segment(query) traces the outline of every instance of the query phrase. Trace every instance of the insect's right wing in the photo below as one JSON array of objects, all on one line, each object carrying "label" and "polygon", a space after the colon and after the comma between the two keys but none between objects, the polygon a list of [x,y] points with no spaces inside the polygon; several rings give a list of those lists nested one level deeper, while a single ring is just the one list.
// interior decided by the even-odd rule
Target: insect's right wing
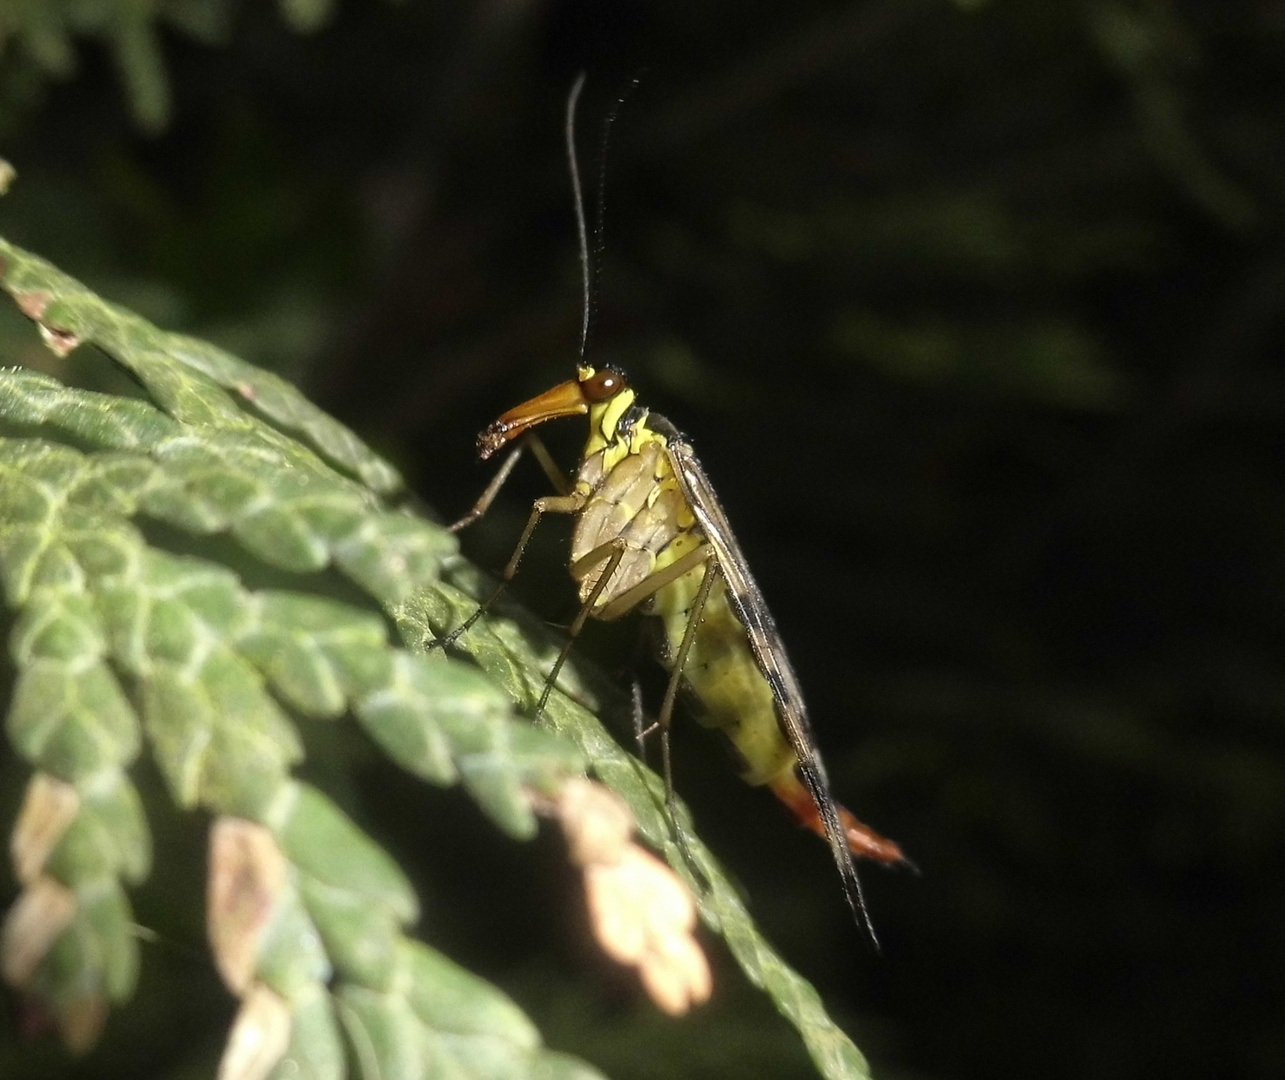
[{"label": "insect's right wing", "polygon": [[779,725],[799,761],[799,773],[818,810],[853,913],[877,949],[878,943],[840,817],[811,729],[802,693],[779,633],[712,486],[690,445],[665,418],[650,414],[648,423],[667,437],[667,453],[683,493],[715,553],[733,608],[744,627],[759,670],[772,688]]}]

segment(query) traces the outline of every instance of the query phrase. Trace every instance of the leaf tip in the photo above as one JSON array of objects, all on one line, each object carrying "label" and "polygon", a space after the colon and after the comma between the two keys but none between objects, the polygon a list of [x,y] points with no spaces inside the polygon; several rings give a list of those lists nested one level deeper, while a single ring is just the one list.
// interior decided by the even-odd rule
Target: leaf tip
[{"label": "leaf tip", "polygon": [[217,1074],[217,1080],[264,1080],[282,1060],[289,1048],[292,1026],[291,1009],[285,1000],[262,983],[256,983],[245,994],[229,1035]]},{"label": "leaf tip", "polygon": [[42,875],[25,886],[11,907],[0,930],[0,976],[12,987],[22,989],[30,982],[50,949],[75,917],[78,907],[76,896],[69,888],[48,875]]},{"label": "leaf tip", "polygon": [[635,820],[623,800],[601,785],[577,777],[565,784],[556,802],[556,812],[569,842],[572,860],[582,867],[592,931],[605,952],[621,963],[637,968],[644,989],[659,1008],[675,1017],[708,1000],[713,990],[708,960],[694,937],[696,903],[684,882],[670,868],[631,840]]},{"label": "leaf tip", "polygon": [[214,822],[210,833],[207,911],[207,930],[217,969],[224,982],[234,994],[247,994],[257,966],[261,939],[287,883],[286,860],[270,831],[263,826],[240,818],[224,817]]}]

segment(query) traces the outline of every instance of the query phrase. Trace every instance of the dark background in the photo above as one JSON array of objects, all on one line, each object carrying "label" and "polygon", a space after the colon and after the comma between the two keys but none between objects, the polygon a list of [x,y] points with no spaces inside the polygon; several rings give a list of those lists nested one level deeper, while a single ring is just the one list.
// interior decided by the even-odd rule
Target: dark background
[{"label": "dark background", "polygon": [[[624,365],[643,399],[691,435],[723,499],[799,669],[837,793],[862,817],[901,842],[923,875],[864,872],[886,955],[873,958],[850,922],[824,845],[794,829],[767,794],[741,787],[709,738],[687,724],[676,734],[677,780],[704,837],[743,884],[761,927],[822,994],[883,1077],[1278,1077],[1285,1068],[1282,888],[1285,829],[1285,459],[1283,439],[1285,5],[1275,0],[900,2],[347,2],[303,33],[311,5],[170,3],[157,24],[111,22],[120,4],[84,4],[68,69],[16,15],[0,14],[0,148],[20,174],[0,206],[0,231],[163,325],[208,337],[286,375],[399,464],[423,500],[453,518],[491,475],[472,459],[475,432],[502,410],[569,376],[580,326],[580,283],[561,130],[565,95],[577,70],[588,69],[580,145],[592,175],[601,119],[628,78],[643,73],[613,133],[594,361]],[[462,795],[429,791],[381,766],[353,737],[328,730],[318,751],[366,825],[410,867],[426,900],[425,937],[509,990],[558,1047],[584,1055],[616,1078],[809,1076],[800,1045],[713,941],[716,1002],[685,1021],[664,1020],[584,942],[579,902],[554,840],[523,847],[499,838]],[[208,1076],[232,1007],[201,958],[199,899],[200,832],[159,838],[174,858],[139,902],[140,918],[163,932],[146,950],[140,1000],[115,1021],[99,1054],[74,1068],[48,1043],[31,1049],[31,1076]],[[548,526],[517,591],[552,622],[570,616],[564,526]],[[540,481],[533,467],[463,543],[484,566],[502,565]],[[611,668],[630,650],[626,632],[595,629],[585,650]],[[571,423],[554,442],[569,465],[582,432]]]}]

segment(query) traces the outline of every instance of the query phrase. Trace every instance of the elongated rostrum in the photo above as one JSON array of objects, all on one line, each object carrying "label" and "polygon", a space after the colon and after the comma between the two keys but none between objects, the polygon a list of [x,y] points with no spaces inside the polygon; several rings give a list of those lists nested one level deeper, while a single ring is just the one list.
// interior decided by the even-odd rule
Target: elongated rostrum
[{"label": "elongated rostrum", "polygon": [[835,801],[808,722],[805,703],[781,639],[720,504],[690,444],[665,418],[638,405],[625,375],[614,368],[596,369],[581,361],[573,378],[505,413],[478,436],[479,453],[486,459],[511,442],[516,449],[460,528],[484,512],[525,447],[533,450],[552,480],[567,487],[533,429],[551,419],[586,414],[590,431],[571,489],[536,500],[526,528],[503,577],[512,579],[527,541],[544,512],[575,514],[570,570],[579,587],[582,608],[570,631],[573,639],[588,617],[611,621],[636,608],[661,620],[660,660],[672,674],[657,723],[666,732],[678,689],[686,689],[701,723],[724,734],[745,782],[769,787],[802,824],[828,840],[855,918],[877,945],[852,856],[893,864],[908,864],[898,845],[868,828]]}]

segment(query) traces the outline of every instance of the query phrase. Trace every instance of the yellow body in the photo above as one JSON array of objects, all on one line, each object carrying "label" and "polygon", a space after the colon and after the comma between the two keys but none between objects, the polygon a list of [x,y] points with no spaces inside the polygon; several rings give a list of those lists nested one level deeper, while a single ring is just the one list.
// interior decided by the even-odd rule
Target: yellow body
[{"label": "yellow body", "polygon": [[[478,435],[478,452],[485,459],[549,419],[587,414],[591,429],[573,490],[536,500],[527,527],[504,574],[511,579],[531,531],[544,513],[575,513],[571,568],[584,606],[570,629],[573,640],[588,615],[611,620],[636,607],[658,617],[663,628],[661,659],[672,673],[660,721],[668,724],[679,670],[703,724],[724,734],[735,752],[744,781],[767,785],[803,825],[822,835],[829,844],[855,917],[875,941],[852,854],[894,864],[905,862],[899,847],[861,823],[835,801],[810,729],[802,693],[774,623],[715,493],[688,443],[668,421],[635,405],[635,395],[622,373],[613,368],[598,370],[582,362],[575,377],[504,413]],[[481,514],[517,459],[518,448],[459,527]],[[529,443],[560,490],[560,476],[537,438]],[[540,702],[542,707],[568,650],[563,650]]]},{"label": "yellow body", "polygon": [[[636,416],[622,429],[620,421],[631,409],[634,395],[630,390],[589,409],[590,435],[576,482],[577,493],[586,498],[573,534],[572,563],[618,536],[626,546],[618,567],[595,601],[596,610],[702,545],[706,539],[679,486],[667,450],[667,436],[648,427],[646,412]],[[756,785],[774,781],[792,770],[798,760],[779,724],[773,691],[756,662],[745,629],[729,602],[725,580],[720,576],[711,589],[682,674],[704,725],[724,733],[734,748],[743,780]],[[656,590],[643,609],[661,619],[665,638],[660,659],[671,669],[686,631],[696,595],[710,566],[707,562]],[[601,561],[580,580],[581,599],[586,600],[607,565]]]}]

